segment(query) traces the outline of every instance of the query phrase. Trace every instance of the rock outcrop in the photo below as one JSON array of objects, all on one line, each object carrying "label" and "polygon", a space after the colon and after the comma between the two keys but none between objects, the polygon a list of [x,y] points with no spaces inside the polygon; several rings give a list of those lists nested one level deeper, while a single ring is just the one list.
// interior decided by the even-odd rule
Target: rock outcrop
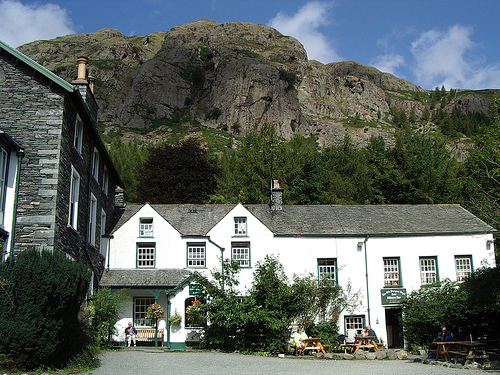
[{"label": "rock outcrop", "polygon": [[[358,143],[364,143],[372,136],[382,136],[389,145],[392,141],[394,129],[388,125],[389,112],[392,106],[421,118],[427,105],[418,98],[424,90],[410,82],[353,61],[336,62],[325,65],[309,59],[303,47],[296,39],[283,35],[271,27],[256,24],[239,22],[223,23],[203,19],[172,28],[169,32],[154,33],[146,36],[128,37],[113,29],[104,29],[95,33],[70,35],[49,41],[38,41],[19,47],[21,51],[68,81],[74,80],[76,58],[83,55],[89,57],[89,74],[96,76],[96,95],[100,108],[99,120],[106,129],[139,129],[145,135],[182,111],[184,117],[207,127],[220,129],[239,135],[258,129],[266,122],[274,124],[279,134],[289,140],[294,133],[317,137],[320,145],[325,146],[341,142],[347,133]],[[461,96],[449,105],[449,112],[456,104],[463,112],[474,111],[485,112],[490,103],[488,99],[472,92],[466,96]]]}]

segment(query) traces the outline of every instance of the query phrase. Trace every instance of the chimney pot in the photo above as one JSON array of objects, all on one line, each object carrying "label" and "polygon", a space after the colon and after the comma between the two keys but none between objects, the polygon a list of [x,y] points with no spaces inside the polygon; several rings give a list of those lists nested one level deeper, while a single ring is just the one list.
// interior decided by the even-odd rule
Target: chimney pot
[{"label": "chimney pot", "polygon": [[80,81],[85,81],[87,78],[87,71],[86,73],[87,67],[87,63],[88,59],[85,57],[79,57],[77,60],[78,65],[77,80]]}]

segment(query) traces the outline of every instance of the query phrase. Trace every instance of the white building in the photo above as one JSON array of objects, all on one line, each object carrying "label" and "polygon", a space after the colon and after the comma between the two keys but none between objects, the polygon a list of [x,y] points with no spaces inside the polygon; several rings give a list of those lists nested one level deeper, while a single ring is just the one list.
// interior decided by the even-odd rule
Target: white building
[{"label": "white building", "polygon": [[399,300],[408,293],[424,284],[444,279],[459,280],[478,268],[495,266],[493,239],[494,229],[458,205],[302,206],[234,205],[130,205],[125,208],[113,232],[106,261],[106,269],[100,285],[114,289],[127,288],[128,299],[121,315],[118,339],[123,340],[123,329],[130,320],[139,327],[151,324],[145,318],[146,307],[156,301],[168,311],[160,327],[168,327],[168,317],[176,311],[182,316],[181,326],[172,325],[165,335],[166,347],[182,349],[197,331],[195,327],[186,327],[185,309],[194,299],[194,292],[190,285],[189,275],[193,270],[209,275],[209,271],[220,267],[220,257],[236,259],[241,265],[240,282],[242,296],[253,281],[254,266],[268,254],[277,255],[289,277],[311,273],[316,275],[333,274],[340,286],[351,285],[353,291],[360,291],[360,306],[356,311],[344,312],[339,323],[341,332],[349,327],[360,329],[368,323],[388,347],[402,347],[403,343]]}]

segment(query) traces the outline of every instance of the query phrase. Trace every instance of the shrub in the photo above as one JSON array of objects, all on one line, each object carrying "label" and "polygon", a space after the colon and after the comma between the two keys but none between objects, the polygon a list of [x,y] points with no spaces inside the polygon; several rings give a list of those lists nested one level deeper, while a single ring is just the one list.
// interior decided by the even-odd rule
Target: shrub
[{"label": "shrub", "polygon": [[62,366],[74,355],[82,350],[87,343],[78,319],[80,307],[85,298],[90,280],[90,272],[84,264],[67,259],[63,254],[43,251],[27,250],[18,255],[17,259],[10,259],[0,265],[0,279],[4,282],[0,296],[0,330],[2,337],[0,344],[0,352],[9,356],[18,368],[32,369],[41,366]]},{"label": "shrub", "polygon": [[115,331],[115,325],[119,318],[118,314],[120,305],[123,298],[123,290],[113,294],[109,288],[103,288],[96,292],[88,306],[89,316],[91,321],[92,335],[96,343],[100,347],[107,347],[111,346],[111,338]]}]

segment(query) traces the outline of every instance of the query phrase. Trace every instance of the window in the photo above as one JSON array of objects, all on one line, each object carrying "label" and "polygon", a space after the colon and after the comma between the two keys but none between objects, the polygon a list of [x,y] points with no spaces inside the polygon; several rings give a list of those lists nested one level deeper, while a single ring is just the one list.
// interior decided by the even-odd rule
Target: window
[{"label": "window", "polygon": [[332,280],[336,282],[337,281],[336,274],[337,267],[336,265],[337,261],[336,258],[319,258],[317,259],[318,265],[318,280],[320,281],[328,279]]},{"label": "window", "polygon": [[108,241],[105,237],[106,231],[106,226],[107,216],[104,210],[101,211],[100,232],[100,254],[104,257],[106,257],[107,253],[107,245]]},{"label": "window", "polygon": [[472,272],[472,257],[470,256],[455,256],[455,264],[457,279],[457,281],[461,281],[467,278]]},{"label": "window", "polygon": [[89,214],[88,227],[88,243],[93,246],[95,246],[96,229],[97,209],[97,201],[96,197],[92,194],[91,195],[90,210]]},{"label": "window", "polygon": [[138,243],[137,248],[137,268],[150,268],[155,267],[155,243]]},{"label": "window", "polygon": [[103,173],[102,190],[107,197],[108,193],[109,177],[109,173],[106,167],[104,167]]},{"label": "window", "polygon": [[98,182],[99,170],[99,153],[97,149],[94,149],[92,161],[92,175],[94,179]]},{"label": "window", "polygon": [[75,126],[74,140],[73,145],[76,150],[80,155],[82,153],[83,133],[83,122],[80,117],[81,116],[77,115]]},{"label": "window", "polygon": [[140,218],[140,231],[139,236],[142,237],[153,237],[153,218]]},{"label": "window", "polygon": [[399,258],[383,258],[384,270],[384,286],[397,286],[402,285],[400,278]]},{"label": "window", "polygon": [[430,284],[434,283],[438,281],[437,262],[437,257],[426,257],[424,258],[420,258],[420,264],[421,284]]},{"label": "window", "polygon": [[8,153],[4,148],[0,148],[0,224],[3,224],[4,220],[5,204],[5,200],[7,183],[8,157]]},{"label": "window", "polygon": [[155,298],[139,298],[135,297],[134,300],[134,318],[133,318],[135,326],[148,326],[152,324],[151,320],[146,317],[147,309],[151,304],[155,303]]},{"label": "window", "polygon": [[345,321],[346,333],[348,329],[353,329],[355,330],[357,334],[361,334],[362,331],[365,325],[364,324],[364,316],[347,316],[345,317]]},{"label": "window", "polygon": [[246,217],[236,217],[234,218],[235,228],[235,235],[243,236],[247,234],[247,226]]},{"label": "window", "polygon": [[78,206],[79,198],[79,194],[80,176],[76,170],[72,166],[72,173],[70,191],[69,215],[68,225],[77,230]]},{"label": "window", "polygon": [[237,262],[238,263],[240,267],[250,267],[250,247],[248,242],[244,242],[246,243],[232,243],[232,260]]},{"label": "window", "polygon": [[188,244],[188,248],[187,249],[188,253],[187,260],[188,267],[205,267],[205,243],[194,243],[192,244]]},{"label": "window", "polygon": [[[185,300],[185,327],[202,327],[206,324],[206,320],[203,314],[196,314],[195,312],[198,310],[197,307],[202,306],[200,305],[206,302],[198,300],[194,297],[190,297]],[[188,309],[193,309],[189,314]]]}]

